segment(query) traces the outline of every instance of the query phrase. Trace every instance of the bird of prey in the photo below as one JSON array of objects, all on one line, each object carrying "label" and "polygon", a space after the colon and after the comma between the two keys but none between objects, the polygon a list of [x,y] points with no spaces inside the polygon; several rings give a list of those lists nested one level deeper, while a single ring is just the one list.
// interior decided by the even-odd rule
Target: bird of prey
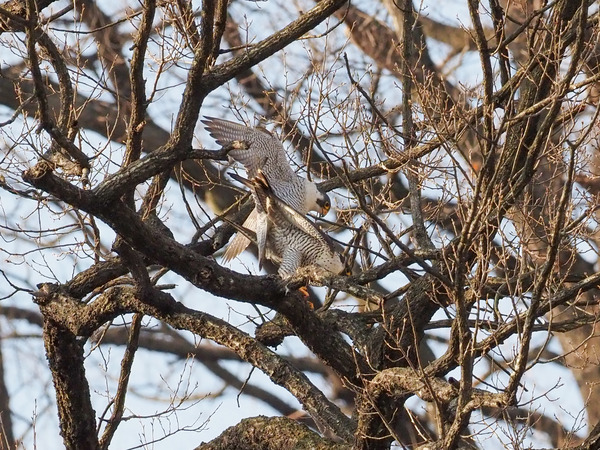
[{"label": "bird of prey", "polygon": [[[330,208],[330,200],[326,193],[320,191],[314,183],[296,174],[290,165],[282,143],[265,129],[259,128],[252,128],[226,120],[206,116],[202,121],[211,136],[215,139],[218,144],[223,146],[238,142],[246,144],[242,149],[235,148],[229,151],[228,155],[233,159],[243,164],[246,170],[249,179],[255,178],[260,170],[268,180],[275,196],[282,200],[290,207],[303,216],[311,210],[317,211],[322,215],[326,215]],[[243,228],[256,232],[259,257],[259,261],[264,259],[267,225],[267,216],[255,197],[256,206],[244,223]],[[238,256],[250,243],[250,239],[242,233],[238,233],[229,245],[224,255],[224,261],[229,261]]]},{"label": "bird of prey", "polygon": [[[338,275],[346,270],[340,254],[335,249],[332,241],[321,229],[277,196],[265,174],[258,170],[254,178],[250,181],[233,173],[229,174],[235,179],[251,189],[255,195],[257,203],[266,214],[268,227],[266,242],[266,257],[276,262],[280,262],[278,273],[283,279],[291,278],[299,268],[314,266],[324,269]],[[259,260],[259,265],[263,262]]]}]

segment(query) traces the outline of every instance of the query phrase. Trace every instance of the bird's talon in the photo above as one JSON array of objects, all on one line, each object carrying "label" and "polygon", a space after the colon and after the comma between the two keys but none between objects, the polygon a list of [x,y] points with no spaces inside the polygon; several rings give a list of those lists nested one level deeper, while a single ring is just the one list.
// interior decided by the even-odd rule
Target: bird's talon
[{"label": "bird's talon", "polygon": [[308,290],[306,286],[303,286],[298,289],[298,291],[305,297],[309,297],[309,295]]}]

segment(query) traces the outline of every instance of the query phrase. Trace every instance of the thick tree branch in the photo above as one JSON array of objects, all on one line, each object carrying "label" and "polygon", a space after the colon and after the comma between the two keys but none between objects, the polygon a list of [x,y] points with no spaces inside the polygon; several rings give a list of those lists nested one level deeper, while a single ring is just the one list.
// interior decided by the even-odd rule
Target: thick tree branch
[{"label": "thick tree branch", "polygon": [[[70,336],[87,336],[102,324],[125,312],[135,312],[147,315],[163,321],[174,328],[190,331],[203,338],[209,339],[228,347],[241,357],[266,373],[275,383],[283,386],[296,396],[316,422],[321,423],[336,435],[347,441],[352,439],[354,425],[350,420],[345,416],[300,372],[289,363],[243,332],[225,322],[206,313],[193,311],[174,301],[169,295],[156,291],[147,293],[144,302],[140,301],[133,288],[113,288],[108,290],[104,296],[87,306],[70,297],[55,286],[45,285],[37,295],[46,323],[50,320],[65,333]],[[85,395],[86,390],[64,391],[74,397],[68,404],[78,400],[80,394]],[[59,380],[66,376],[65,367],[56,368]]]},{"label": "thick tree branch", "polygon": [[336,444],[320,437],[305,426],[301,425],[290,419],[282,417],[269,418],[260,416],[252,418],[245,419],[238,424],[225,430],[221,435],[210,442],[201,444],[195,450],[237,450],[241,448],[249,450],[270,450],[291,449],[338,450],[348,449],[346,444]]}]

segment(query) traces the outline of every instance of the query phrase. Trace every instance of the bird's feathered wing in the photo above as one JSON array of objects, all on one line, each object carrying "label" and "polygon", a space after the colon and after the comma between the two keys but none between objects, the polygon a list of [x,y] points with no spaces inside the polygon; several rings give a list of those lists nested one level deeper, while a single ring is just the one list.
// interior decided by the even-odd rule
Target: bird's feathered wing
[{"label": "bird's feathered wing", "polygon": [[[268,231],[264,241],[264,249],[268,248],[274,256],[281,259],[279,274],[284,278],[294,275],[299,267],[312,264],[319,265],[338,274],[343,270],[343,263],[334,248],[333,243],[321,229],[301,214],[296,211],[285,202],[276,196],[271,187],[269,181],[262,172],[258,171],[257,176],[250,181],[235,174],[230,174],[233,178],[253,190],[259,208],[267,213],[269,225]],[[259,257],[264,258],[267,253],[262,253]]]},{"label": "bird's feathered wing", "polygon": [[[234,173],[230,173],[230,176],[235,180],[241,183],[252,190],[256,201],[256,206],[248,218],[244,223],[244,226],[249,219],[251,219],[253,214],[256,219],[255,228],[257,242],[258,252],[259,268],[262,268],[266,255],[267,242],[269,226],[268,216],[269,206],[269,198],[255,190],[255,184],[249,180],[242,177]],[[245,236],[244,237],[249,245],[250,240]],[[263,174],[259,169],[256,173]],[[239,252],[243,251],[246,247],[243,247]],[[242,234],[238,233],[237,237]],[[235,249],[232,251],[236,251],[239,249]]]},{"label": "bird's feathered wing", "polygon": [[270,190],[269,196],[271,201],[281,215],[294,226],[314,239],[319,242],[319,245],[329,248],[333,251],[334,249],[333,243],[330,238],[318,227],[304,216],[291,207],[285,202],[280,199]]},{"label": "bird's feathered wing", "polygon": [[[242,142],[246,144],[246,149],[231,149],[227,155],[244,165],[249,179],[256,177],[258,173],[262,173],[268,179],[271,186],[277,196],[284,199],[286,203],[303,214],[307,213],[305,184],[306,180],[298,176],[291,167],[281,142],[267,131],[259,128],[252,128],[227,120],[210,117],[206,117],[202,120],[211,136],[222,146],[228,145],[234,142]],[[244,224],[245,228],[256,232],[260,265],[264,259],[268,223],[266,213],[258,207],[258,212],[254,211]],[[250,239],[238,232],[229,245],[223,258],[226,262],[235,258],[250,245]]]},{"label": "bird's feathered wing", "polygon": [[227,155],[244,165],[249,179],[255,178],[259,170],[274,184],[284,182],[291,183],[297,176],[290,165],[285,151],[281,142],[266,130],[259,128],[252,128],[227,120],[210,117],[205,117],[202,121],[209,133],[216,141],[220,145],[224,146],[236,141],[247,143],[247,149],[232,149]]},{"label": "bird's feathered wing", "polygon": [[278,270],[278,274],[284,279],[292,277],[297,271],[301,266],[303,257],[301,249],[296,248],[291,246],[287,246],[284,250],[281,256],[281,262]]}]

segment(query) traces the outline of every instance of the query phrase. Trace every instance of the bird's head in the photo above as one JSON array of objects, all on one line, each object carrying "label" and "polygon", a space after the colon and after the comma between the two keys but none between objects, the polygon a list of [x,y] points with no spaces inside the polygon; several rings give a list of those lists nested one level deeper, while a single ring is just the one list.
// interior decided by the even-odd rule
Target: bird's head
[{"label": "bird's head", "polygon": [[318,212],[321,216],[325,216],[329,211],[331,207],[331,203],[330,199],[328,195],[317,188],[316,184],[311,181],[305,179],[305,195],[304,199],[305,203],[305,211],[314,211]]},{"label": "bird's head", "polygon": [[331,207],[331,202],[329,196],[325,193],[317,189],[316,204],[320,209],[316,211],[318,212],[323,216],[327,215]]}]

